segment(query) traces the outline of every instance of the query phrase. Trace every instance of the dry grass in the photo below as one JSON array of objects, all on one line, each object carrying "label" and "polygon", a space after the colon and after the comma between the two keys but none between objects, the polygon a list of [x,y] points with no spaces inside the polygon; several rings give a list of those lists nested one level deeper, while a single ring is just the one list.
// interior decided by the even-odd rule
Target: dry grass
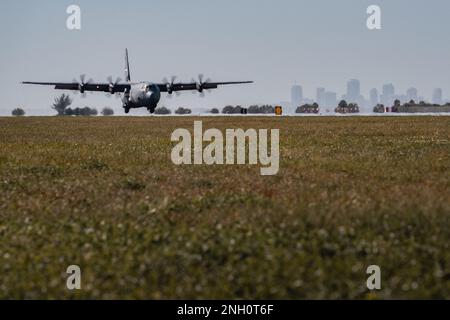
[{"label": "dry grass", "polygon": [[[170,134],[176,128],[184,127],[192,130],[194,117],[99,118],[0,118],[0,298],[384,298],[450,298],[450,117],[406,117],[280,118],[250,117],[203,117],[203,128],[280,128],[281,164],[278,176],[260,177],[259,166],[174,166],[170,160]],[[82,267],[82,291],[71,292],[65,288],[65,269],[71,263]],[[377,263],[382,269],[382,290],[370,293],[366,288],[366,266]]]}]

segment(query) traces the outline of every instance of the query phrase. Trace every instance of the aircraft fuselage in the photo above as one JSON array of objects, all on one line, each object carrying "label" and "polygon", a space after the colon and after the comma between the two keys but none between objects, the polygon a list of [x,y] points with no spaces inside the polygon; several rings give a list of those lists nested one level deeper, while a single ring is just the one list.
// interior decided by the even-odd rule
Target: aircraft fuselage
[{"label": "aircraft fuselage", "polygon": [[159,87],[157,85],[147,82],[139,82],[141,83],[132,84],[130,90],[129,94],[125,94],[123,98],[124,107],[126,111],[132,108],[137,108],[146,107],[152,114],[160,100],[161,94]]}]

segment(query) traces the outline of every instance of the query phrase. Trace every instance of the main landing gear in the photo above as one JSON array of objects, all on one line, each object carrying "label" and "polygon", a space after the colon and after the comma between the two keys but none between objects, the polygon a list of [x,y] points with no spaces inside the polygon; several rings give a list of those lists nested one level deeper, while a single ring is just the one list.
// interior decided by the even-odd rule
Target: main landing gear
[{"label": "main landing gear", "polygon": [[127,106],[123,106],[125,113],[128,114],[130,110],[131,109]]},{"label": "main landing gear", "polygon": [[155,107],[149,107],[146,109],[150,112],[149,113],[153,114],[155,111]]}]

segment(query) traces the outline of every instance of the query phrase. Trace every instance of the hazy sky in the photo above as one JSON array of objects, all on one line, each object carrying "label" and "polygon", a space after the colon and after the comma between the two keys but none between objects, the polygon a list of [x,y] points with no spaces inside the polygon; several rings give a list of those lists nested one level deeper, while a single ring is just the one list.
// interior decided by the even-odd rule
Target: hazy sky
[{"label": "hazy sky", "polygon": [[[115,1],[111,0],[33,1],[0,1],[0,68],[0,115],[9,114],[14,107],[21,106],[30,114],[52,113],[50,107],[53,97],[62,92],[48,88],[19,85],[19,81],[69,81],[83,73],[97,81],[104,81],[108,75],[123,77],[124,48],[129,47],[132,81],[145,80],[159,82],[165,77],[177,75],[179,80],[189,81],[200,72],[217,81],[254,80],[256,84],[245,86],[223,87],[202,98],[187,92],[177,98],[161,100],[160,106],[221,107],[228,104],[272,103],[290,99],[290,88],[294,81],[303,86],[305,95],[314,98],[316,87],[322,86],[340,94],[344,93],[347,79],[360,78],[362,93],[367,97],[369,89],[391,82],[395,84],[397,92],[403,92],[410,86],[418,87],[419,94],[429,98],[434,87],[443,87],[444,97],[450,97],[450,0],[327,0],[245,0],[235,1],[201,0],[183,1],[143,0]],[[84,99],[75,98],[74,106],[94,106],[99,109],[108,105],[121,112],[121,101],[95,92]],[[80,5],[82,12],[82,31],[71,31],[66,28],[66,8],[71,4]],[[382,31],[369,31],[366,26],[366,8],[373,3],[382,8]]]}]

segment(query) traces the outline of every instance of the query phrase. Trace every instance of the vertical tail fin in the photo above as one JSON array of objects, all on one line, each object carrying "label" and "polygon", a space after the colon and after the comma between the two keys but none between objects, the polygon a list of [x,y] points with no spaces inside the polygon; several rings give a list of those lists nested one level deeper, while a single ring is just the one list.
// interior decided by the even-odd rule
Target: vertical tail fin
[{"label": "vertical tail fin", "polygon": [[129,66],[128,50],[126,47],[125,54],[125,73],[126,81],[129,82],[131,81]]}]

